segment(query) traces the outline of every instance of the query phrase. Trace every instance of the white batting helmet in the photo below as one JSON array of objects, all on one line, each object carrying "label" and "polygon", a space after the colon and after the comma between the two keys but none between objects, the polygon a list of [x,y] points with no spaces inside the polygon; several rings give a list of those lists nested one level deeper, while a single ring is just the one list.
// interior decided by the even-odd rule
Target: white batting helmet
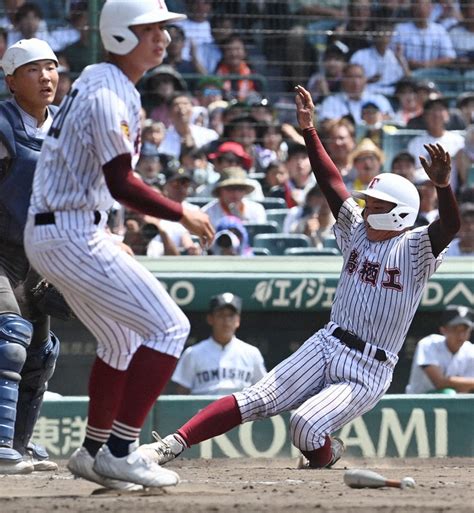
[{"label": "white batting helmet", "polygon": [[138,44],[138,39],[129,27],[135,25],[175,21],[186,19],[185,15],[168,11],[167,7],[164,0],[107,0],[102,9],[100,16],[100,32],[102,41],[106,50],[112,53],[120,55],[125,55],[132,51]]},{"label": "white batting helmet", "polygon": [[372,228],[378,230],[382,230],[401,231],[414,225],[418,214],[420,203],[420,199],[419,194],[415,186],[408,180],[399,175],[388,173],[382,173],[373,178],[365,191],[354,191],[353,196],[364,200],[367,196],[394,203],[395,207],[390,212],[382,214],[372,214],[367,217],[367,221]]}]

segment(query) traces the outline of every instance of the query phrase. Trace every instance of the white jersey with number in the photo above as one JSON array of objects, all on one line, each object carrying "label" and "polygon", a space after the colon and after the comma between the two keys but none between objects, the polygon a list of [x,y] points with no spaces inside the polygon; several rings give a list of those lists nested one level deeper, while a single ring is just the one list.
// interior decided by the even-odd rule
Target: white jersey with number
[{"label": "white jersey with number", "polygon": [[190,390],[191,394],[228,394],[240,390],[257,382],[265,375],[266,371],[263,358],[258,348],[242,341],[235,337],[226,345],[222,346],[211,337],[185,349],[172,377],[172,381]]},{"label": "white jersey with number", "polygon": [[140,263],[120,249],[106,230],[107,212],[115,203],[108,189],[102,167],[120,154],[129,154],[133,161],[138,155],[140,147],[140,96],[134,85],[119,68],[111,64],[104,63],[87,67],[74,84],[71,92],[63,101],[44,143],[36,170],[28,221],[25,231],[25,250],[30,261],[37,271],[59,289],[77,316],[96,338],[98,357],[115,369],[126,370],[140,345],[179,358],[190,329],[189,321],[156,278]]},{"label": "white jersey with number", "polygon": [[435,366],[440,368],[444,376],[449,377],[457,377],[474,378],[474,345],[470,341],[466,341],[455,354],[448,349],[445,336],[438,334],[431,334],[418,342],[413,358],[409,381],[406,389],[406,393],[413,394],[427,393],[435,390],[435,386],[425,372],[423,367],[430,366]]},{"label": "white jersey with number", "polygon": [[140,96],[134,85],[118,67],[107,62],[87,67],[73,86],[72,90],[62,103],[59,111],[44,143],[36,169],[30,209],[31,213],[72,210],[106,211],[113,206],[114,201],[106,185],[102,166],[122,154],[131,154],[134,161],[138,157],[140,146]]},{"label": "white jersey with number", "polygon": [[[433,255],[427,227],[412,229],[384,242],[373,243],[368,240],[360,208],[350,197],[341,206],[334,231],[344,260],[329,323],[313,335],[293,354],[270,371],[259,383],[234,394],[237,401],[243,422],[264,418],[291,410],[290,429],[293,445],[304,451],[312,451],[324,445],[327,437],[355,418],[372,409],[388,389],[392,379],[393,369],[398,359],[397,355],[421,299],[424,286],[443,258]],[[361,350],[347,346],[333,334],[337,326],[354,333],[366,343]],[[377,349],[385,350],[384,358]]]}]

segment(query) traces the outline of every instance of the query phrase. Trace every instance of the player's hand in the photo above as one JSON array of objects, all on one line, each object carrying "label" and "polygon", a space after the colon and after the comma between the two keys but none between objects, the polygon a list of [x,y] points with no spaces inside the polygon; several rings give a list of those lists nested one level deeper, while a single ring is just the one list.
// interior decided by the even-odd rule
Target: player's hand
[{"label": "player's hand", "polygon": [[422,156],[419,157],[421,163],[425,171],[434,185],[441,188],[447,187],[450,183],[451,163],[450,155],[444,149],[440,144],[426,144],[424,146],[430,157],[431,163],[429,164],[427,160]]},{"label": "player's hand", "polygon": [[215,233],[214,227],[212,225],[207,214],[203,212],[194,210],[183,209],[183,215],[180,222],[191,233],[199,236],[201,245],[206,250],[212,243]]},{"label": "player's hand", "polygon": [[295,87],[296,97],[295,96],[296,109],[296,114],[299,125],[301,129],[310,128],[314,126],[314,104],[310,94],[305,88],[300,85]]}]

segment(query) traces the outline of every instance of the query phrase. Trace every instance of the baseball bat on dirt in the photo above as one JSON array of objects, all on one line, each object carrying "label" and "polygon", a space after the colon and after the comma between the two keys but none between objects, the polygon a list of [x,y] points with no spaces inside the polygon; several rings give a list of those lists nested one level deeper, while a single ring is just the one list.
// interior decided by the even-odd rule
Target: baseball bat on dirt
[{"label": "baseball bat on dirt", "polygon": [[406,488],[412,488],[416,485],[414,479],[410,477],[406,477],[400,480],[389,479],[373,471],[362,469],[352,469],[346,471],[344,475],[344,481],[347,486],[354,488],[370,488],[393,487],[405,489]]}]

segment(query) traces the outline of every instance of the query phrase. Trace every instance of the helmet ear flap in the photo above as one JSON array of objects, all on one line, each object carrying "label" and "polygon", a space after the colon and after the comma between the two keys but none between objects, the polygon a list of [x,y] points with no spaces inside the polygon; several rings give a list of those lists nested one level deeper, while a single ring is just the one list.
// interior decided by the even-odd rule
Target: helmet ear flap
[{"label": "helmet ear flap", "polygon": [[139,40],[133,31],[127,27],[113,27],[105,33],[102,33],[102,37],[104,41],[104,45],[106,48],[114,48],[113,53],[120,55],[124,55],[132,51],[138,44]]}]

